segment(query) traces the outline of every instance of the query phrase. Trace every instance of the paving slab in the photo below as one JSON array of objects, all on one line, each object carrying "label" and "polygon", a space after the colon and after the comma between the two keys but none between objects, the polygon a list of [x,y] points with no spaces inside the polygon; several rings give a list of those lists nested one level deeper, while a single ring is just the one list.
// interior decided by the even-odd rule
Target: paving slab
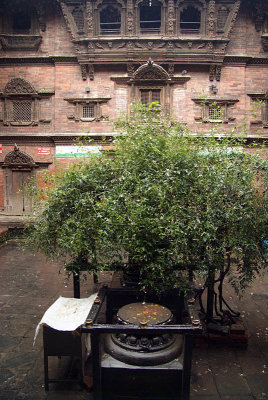
[{"label": "paving slab", "polygon": [[[68,297],[73,297],[72,280],[68,281],[63,273],[59,274],[60,261],[49,262],[40,254],[33,255],[20,247],[16,241],[10,241],[0,247],[0,396],[0,400],[93,400],[93,394],[86,390],[81,391],[79,386],[51,384],[49,392],[45,392],[44,387],[42,334],[38,336],[35,347],[33,349],[33,339],[36,327],[46,310],[59,296]],[[267,275],[257,279],[241,300],[227,284],[224,289],[234,308],[241,311],[243,322],[249,333],[248,349],[230,348],[226,345],[214,344],[205,349],[194,348],[193,353],[191,400],[268,400],[267,356],[268,352],[268,295],[268,282]],[[87,280],[81,282],[81,297],[87,297],[98,289],[94,285],[92,277],[88,276]],[[66,373],[65,361],[51,358],[50,367],[53,373],[59,374]],[[109,281],[111,275],[103,275],[103,281]]]}]

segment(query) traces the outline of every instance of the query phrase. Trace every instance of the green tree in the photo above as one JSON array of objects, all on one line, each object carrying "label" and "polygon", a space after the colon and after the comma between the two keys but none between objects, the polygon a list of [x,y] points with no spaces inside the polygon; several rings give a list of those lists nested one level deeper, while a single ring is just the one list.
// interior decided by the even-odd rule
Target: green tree
[{"label": "green tree", "polygon": [[222,312],[222,280],[228,275],[236,287],[244,288],[265,265],[267,250],[264,242],[267,237],[267,161],[240,151],[241,141],[227,138],[218,139],[189,134],[184,127],[170,118],[162,115],[156,104],[152,104],[147,110],[141,105],[136,105],[129,116],[118,121],[116,127],[121,133],[115,141],[115,150],[113,156],[104,152],[101,157],[90,157],[86,162],[72,165],[60,178],[46,201],[42,212],[37,217],[27,242],[50,257],[64,257],[69,273],[87,267],[93,271],[108,269],[138,272],[141,291],[161,293],[171,289],[184,290],[195,276],[203,276],[208,292],[207,312],[209,319],[213,317],[214,283],[219,280],[220,308]]}]

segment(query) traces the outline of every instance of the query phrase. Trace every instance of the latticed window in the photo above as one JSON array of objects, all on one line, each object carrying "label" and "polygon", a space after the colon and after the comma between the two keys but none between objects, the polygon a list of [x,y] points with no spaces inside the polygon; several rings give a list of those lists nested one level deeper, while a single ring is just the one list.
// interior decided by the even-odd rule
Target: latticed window
[{"label": "latticed window", "polygon": [[225,7],[223,6],[219,8],[218,14],[218,18],[217,23],[218,29],[223,30],[225,26],[226,21],[229,13],[229,10]]},{"label": "latticed window", "polygon": [[13,101],[13,121],[16,122],[24,121],[25,122],[30,122],[32,119],[32,102],[30,101]]},{"label": "latticed window", "polygon": [[140,89],[141,99],[142,104],[148,106],[150,103],[155,102],[161,103],[161,97],[160,99],[161,89]]},{"label": "latticed window", "polygon": [[210,105],[209,108],[209,117],[208,115],[209,120],[222,120],[223,118],[223,108],[221,106],[217,105]]},{"label": "latticed window", "polygon": [[87,119],[94,118],[95,116],[95,108],[94,104],[86,104],[88,105],[83,105],[82,110],[82,117],[83,119]]},{"label": "latticed window", "polygon": [[83,32],[84,28],[84,21],[83,12],[79,7],[75,7],[73,11],[72,10],[72,15],[74,19],[75,23],[77,27],[78,31]]}]

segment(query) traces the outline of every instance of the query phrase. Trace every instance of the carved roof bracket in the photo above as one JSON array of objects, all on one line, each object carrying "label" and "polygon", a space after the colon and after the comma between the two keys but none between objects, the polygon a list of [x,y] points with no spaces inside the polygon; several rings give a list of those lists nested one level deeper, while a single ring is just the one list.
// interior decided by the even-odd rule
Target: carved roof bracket
[{"label": "carved roof bracket", "polygon": [[240,6],[241,2],[241,0],[236,0],[228,17],[227,22],[227,28],[225,32],[225,36],[229,38],[231,34],[233,27],[235,23]]},{"label": "carved roof bracket", "polygon": [[211,64],[209,68],[209,80],[212,81],[217,80],[215,81],[220,81],[221,77],[221,74],[222,64]]}]

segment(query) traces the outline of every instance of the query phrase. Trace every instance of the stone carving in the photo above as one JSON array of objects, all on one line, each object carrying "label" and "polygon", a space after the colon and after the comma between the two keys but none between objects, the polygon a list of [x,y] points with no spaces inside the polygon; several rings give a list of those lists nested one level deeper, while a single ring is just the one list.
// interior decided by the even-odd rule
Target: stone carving
[{"label": "stone carving", "polygon": [[15,143],[14,150],[8,153],[5,158],[2,167],[5,167],[14,169],[18,168],[19,169],[22,167],[26,167],[32,169],[37,166],[36,165],[33,159],[33,158],[24,152],[19,150],[19,148]]},{"label": "stone carving", "polygon": [[127,72],[129,77],[132,77],[134,73],[134,64],[132,63],[128,63],[127,66]]},{"label": "stone carving", "polygon": [[4,92],[4,94],[8,95],[13,94],[36,94],[37,92],[29,82],[22,78],[12,78],[7,84],[5,87]]}]

